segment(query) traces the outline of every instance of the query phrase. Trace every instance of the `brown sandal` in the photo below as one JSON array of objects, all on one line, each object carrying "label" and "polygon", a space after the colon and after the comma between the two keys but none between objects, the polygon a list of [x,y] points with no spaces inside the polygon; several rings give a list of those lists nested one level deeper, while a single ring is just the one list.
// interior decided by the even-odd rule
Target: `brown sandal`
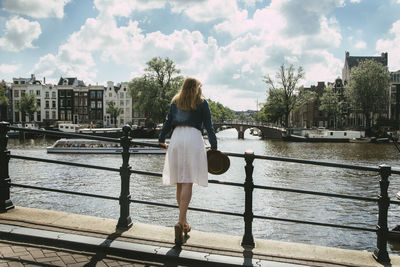
[{"label": "brown sandal", "polygon": [[178,244],[179,245],[183,243],[183,232],[182,225],[179,223],[178,223],[174,226],[175,234],[175,244]]},{"label": "brown sandal", "polygon": [[191,228],[189,224],[187,223],[185,223],[183,227],[183,231],[185,235],[189,234],[187,233],[191,231]]}]

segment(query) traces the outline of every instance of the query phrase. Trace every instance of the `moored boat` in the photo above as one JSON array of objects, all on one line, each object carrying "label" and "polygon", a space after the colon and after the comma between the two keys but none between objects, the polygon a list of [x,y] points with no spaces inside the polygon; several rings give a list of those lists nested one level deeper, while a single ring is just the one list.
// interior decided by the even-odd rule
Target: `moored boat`
[{"label": "moored boat", "polygon": [[[123,149],[118,143],[116,143],[101,141],[85,139],[69,139],[63,138],[58,140],[51,146],[47,147],[47,153],[54,153],[77,154],[121,154]],[[132,146],[128,151],[132,154],[165,154],[165,150],[161,150],[160,148]]]},{"label": "moored boat", "polygon": [[288,141],[307,142],[350,142],[350,140],[360,139],[364,137],[364,132],[360,131],[346,130],[341,131],[335,130],[330,130],[323,128],[319,128],[317,129],[313,129],[309,130],[309,129],[297,131],[301,133],[296,134],[292,133],[287,133],[282,139]]}]

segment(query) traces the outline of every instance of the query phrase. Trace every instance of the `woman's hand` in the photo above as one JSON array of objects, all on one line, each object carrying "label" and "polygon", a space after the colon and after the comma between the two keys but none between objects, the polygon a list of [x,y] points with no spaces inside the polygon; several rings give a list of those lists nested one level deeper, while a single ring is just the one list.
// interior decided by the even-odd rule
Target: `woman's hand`
[{"label": "woman's hand", "polygon": [[168,149],[168,145],[165,143],[159,142],[160,149],[163,150],[167,150]]}]

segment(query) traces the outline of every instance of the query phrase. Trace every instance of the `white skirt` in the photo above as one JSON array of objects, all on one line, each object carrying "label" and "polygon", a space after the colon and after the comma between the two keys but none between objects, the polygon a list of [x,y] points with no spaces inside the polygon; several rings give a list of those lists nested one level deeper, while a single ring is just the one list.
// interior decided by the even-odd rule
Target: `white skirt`
[{"label": "white skirt", "polygon": [[170,143],[166,155],[162,178],[163,178],[163,184],[170,185],[174,185],[178,183],[193,183],[202,186],[208,186],[208,170],[207,159],[204,141],[200,131],[194,127],[182,126],[177,126],[174,130],[170,140]]}]

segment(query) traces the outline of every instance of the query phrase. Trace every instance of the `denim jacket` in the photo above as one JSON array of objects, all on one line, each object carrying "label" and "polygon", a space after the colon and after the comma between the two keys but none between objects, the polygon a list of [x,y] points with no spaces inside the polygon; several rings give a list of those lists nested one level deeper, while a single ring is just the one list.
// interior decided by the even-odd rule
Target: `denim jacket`
[{"label": "denim jacket", "polygon": [[159,142],[164,143],[167,134],[176,126],[190,126],[202,131],[203,127],[207,130],[208,139],[212,149],[217,149],[217,141],[215,133],[212,125],[210,109],[208,103],[205,99],[202,104],[198,105],[197,110],[186,111],[179,109],[175,103],[171,104],[169,112],[164,123],[161,131],[159,135]]}]

